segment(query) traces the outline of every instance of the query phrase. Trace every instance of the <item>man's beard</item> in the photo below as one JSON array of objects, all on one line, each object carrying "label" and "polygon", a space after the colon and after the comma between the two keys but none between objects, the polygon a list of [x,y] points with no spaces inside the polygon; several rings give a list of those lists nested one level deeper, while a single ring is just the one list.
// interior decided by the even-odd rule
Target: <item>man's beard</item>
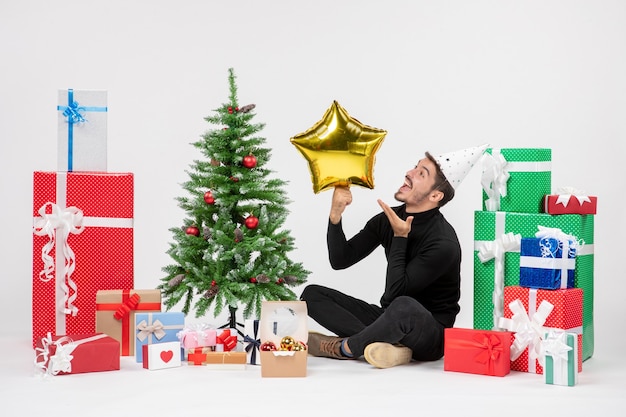
[{"label": "man's beard", "polygon": [[[417,197],[416,201],[411,202],[411,204],[418,204],[424,201],[429,196],[430,192],[426,192],[428,193],[423,193],[417,196]],[[394,195],[395,200],[403,203],[407,203],[407,199],[403,197],[402,198],[402,193],[398,190]]]}]

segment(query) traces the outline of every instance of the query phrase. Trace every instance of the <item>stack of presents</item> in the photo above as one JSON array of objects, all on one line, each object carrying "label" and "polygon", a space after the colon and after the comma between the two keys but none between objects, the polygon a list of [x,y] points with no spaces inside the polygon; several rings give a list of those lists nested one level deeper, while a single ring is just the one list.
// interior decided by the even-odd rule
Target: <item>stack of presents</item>
[{"label": "stack of presents", "polygon": [[[267,342],[277,346],[286,335],[278,333],[280,329],[306,341],[306,309],[302,302],[280,304],[281,308],[296,313],[297,320],[288,317],[287,324],[281,326],[276,314],[267,314],[273,322],[264,324],[263,320],[245,320],[245,334],[237,329],[218,327],[207,324],[187,324],[183,312],[163,312],[160,289],[134,289],[134,236],[133,221],[134,179],[132,173],[107,172],[107,91],[82,91],[69,89],[58,91],[58,170],[54,172],[34,172],[33,195],[33,218],[32,346],[35,350],[35,365],[45,376],[119,370],[121,356],[134,356],[138,365],[151,370],[179,367],[183,363],[223,369],[242,369],[248,364],[261,365],[261,356],[267,354],[267,366],[262,366],[262,376],[304,376],[306,372],[306,352],[261,351],[262,344]],[[266,307],[275,313],[280,308],[269,302]]]},{"label": "stack of presents", "polygon": [[543,383],[570,386],[576,385],[584,361],[593,355],[594,343],[593,308],[594,216],[598,199],[571,188],[561,189],[552,194],[551,149],[515,148],[487,149],[483,159],[483,210],[474,212],[474,312],[472,329],[452,328],[445,331],[444,370],[487,375],[506,376],[511,370],[543,375]]}]

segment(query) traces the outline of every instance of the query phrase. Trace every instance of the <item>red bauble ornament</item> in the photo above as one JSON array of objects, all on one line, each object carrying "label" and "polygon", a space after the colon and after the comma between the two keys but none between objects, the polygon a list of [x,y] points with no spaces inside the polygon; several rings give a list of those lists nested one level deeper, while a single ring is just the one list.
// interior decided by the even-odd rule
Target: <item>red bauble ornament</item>
[{"label": "red bauble ornament", "polygon": [[213,281],[212,279],[211,286],[213,286],[213,287],[217,285],[217,283],[214,279]]},{"label": "red bauble ornament", "polygon": [[215,203],[215,200],[213,196],[211,191],[207,191],[204,195],[204,200],[207,204],[211,204],[211,205]]},{"label": "red bauble ornament", "polygon": [[246,218],[244,223],[247,228],[250,229],[254,229],[258,226],[259,220],[258,218],[253,215],[250,215],[250,216]]},{"label": "red bauble ornament", "polygon": [[195,226],[190,226],[186,228],[185,232],[189,235],[199,236],[200,234],[200,230]]},{"label": "red bauble ornament", "polygon": [[284,279],[283,278],[279,278],[276,282],[276,284],[281,285],[284,283]]},{"label": "red bauble ornament", "polygon": [[251,154],[245,156],[242,163],[244,167],[251,169],[257,166],[257,160],[255,156]]},{"label": "red bauble ornament", "polygon": [[276,346],[273,342],[267,341],[262,344],[260,348],[261,351],[275,351],[277,350]]},{"label": "red bauble ornament", "polygon": [[229,106],[228,109],[228,113],[231,114],[233,113],[233,108]]},{"label": "red bauble ornament", "polygon": [[255,277],[252,277],[248,280],[252,283],[255,284],[257,283],[257,279]]},{"label": "red bauble ornament", "polygon": [[232,176],[229,178],[234,182],[238,182],[239,180],[239,178]]}]

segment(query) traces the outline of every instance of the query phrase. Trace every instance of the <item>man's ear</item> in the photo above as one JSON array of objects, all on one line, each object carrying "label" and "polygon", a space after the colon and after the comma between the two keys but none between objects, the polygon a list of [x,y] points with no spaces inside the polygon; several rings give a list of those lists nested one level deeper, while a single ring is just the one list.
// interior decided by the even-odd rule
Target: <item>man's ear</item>
[{"label": "man's ear", "polygon": [[437,189],[431,191],[429,198],[431,202],[437,203],[443,199],[444,195],[445,194],[441,191]]}]

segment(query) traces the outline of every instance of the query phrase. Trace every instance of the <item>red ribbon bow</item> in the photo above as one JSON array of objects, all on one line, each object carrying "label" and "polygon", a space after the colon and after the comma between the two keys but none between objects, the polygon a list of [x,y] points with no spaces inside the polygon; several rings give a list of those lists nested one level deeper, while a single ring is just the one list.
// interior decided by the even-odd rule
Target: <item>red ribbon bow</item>
[{"label": "red ribbon bow", "polygon": [[216,337],[216,344],[223,344],[224,348],[224,351],[230,351],[236,347],[237,343],[237,335],[232,335],[229,329],[221,331],[223,332]]},{"label": "red ribbon bow", "polygon": [[126,301],[121,304],[114,314],[114,318],[117,320],[121,320],[125,317],[128,316],[131,310],[135,310],[140,301],[140,296],[136,293],[135,293],[126,300]]},{"label": "red ribbon bow", "polygon": [[489,374],[494,374],[494,365],[502,353],[503,349],[500,339],[494,335],[481,333],[483,334],[476,334],[473,338],[476,343],[478,343],[481,350],[474,358],[476,362],[487,365]]}]

